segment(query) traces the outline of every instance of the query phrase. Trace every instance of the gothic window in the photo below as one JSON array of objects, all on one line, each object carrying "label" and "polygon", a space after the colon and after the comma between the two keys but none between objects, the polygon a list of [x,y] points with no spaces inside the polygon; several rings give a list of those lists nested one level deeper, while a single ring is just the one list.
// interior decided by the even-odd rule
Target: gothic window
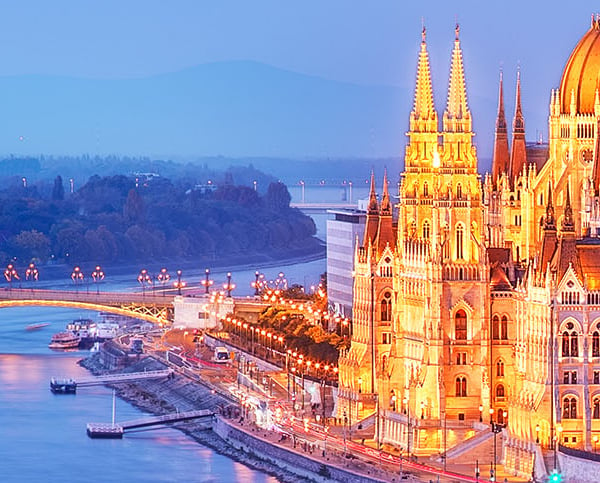
[{"label": "gothic window", "polygon": [[593,374],[593,384],[600,384],[600,371],[594,371]]},{"label": "gothic window", "polygon": [[465,311],[461,309],[461,310],[457,311],[455,315],[455,340],[467,340],[467,317]]},{"label": "gothic window", "polygon": [[503,377],[504,375],[504,362],[500,360],[500,361],[497,362],[497,377]]},{"label": "gothic window", "polygon": [[578,336],[576,332],[572,332],[571,335],[571,354],[569,354],[573,357],[577,357],[578,355]]},{"label": "gothic window", "polygon": [[577,384],[577,371],[572,371],[571,374],[571,384]]},{"label": "gothic window", "polygon": [[600,357],[600,334],[597,330],[593,333],[592,340],[592,357]]},{"label": "gothic window", "polygon": [[570,353],[569,348],[569,336],[568,332],[564,331],[562,335],[562,356],[565,357],[569,357]]},{"label": "gothic window", "polygon": [[466,397],[467,395],[467,382],[466,377],[462,376],[460,376],[456,378],[456,397]]},{"label": "gothic window", "polygon": [[381,321],[391,321],[391,311],[392,307],[391,294],[390,292],[385,292],[384,297],[381,301]]},{"label": "gothic window", "polygon": [[569,384],[570,380],[570,375],[569,371],[564,371],[563,374],[563,384]]},{"label": "gothic window", "polygon": [[600,419],[600,397],[595,397],[593,400],[592,409],[593,407],[592,418],[595,419]]},{"label": "gothic window", "polygon": [[500,335],[500,320],[498,316],[494,314],[492,321],[492,337],[494,340],[498,340]]},{"label": "gothic window", "polygon": [[459,259],[463,259],[464,255],[463,252],[464,232],[464,228],[462,224],[457,225],[456,234],[456,258]]},{"label": "gothic window", "polygon": [[563,400],[563,419],[577,419],[577,402],[576,398],[572,397],[565,397]]},{"label": "gothic window", "polygon": [[423,195],[424,197],[428,197],[429,195],[428,188],[428,184],[425,180],[423,187]]},{"label": "gothic window", "polygon": [[466,365],[467,363],[467,353],[463,352],[460,352],[456,353],[456,364],[459,365]]},{"label": "gothic window", "polygon": [[429,239],[430,237],[430,222],[427,220],[425,220],[423,224],[423,238],[425,239]]},{"label": "gothic window", "polygon": [[500,337],[503,341],[508,339],[508,321],[507,316],[502,316],[501,322],[500,333]]},{"label": "gothic window", "polygon": [[504,386],[501,384],[499,384],[496,388],[496,397],[499,398],[504,398],[505,394]]},{"label": "gothic window", "polygon": [[462,186],[459,182],[456,187],[456,196],[458,200],[462,199]]}]

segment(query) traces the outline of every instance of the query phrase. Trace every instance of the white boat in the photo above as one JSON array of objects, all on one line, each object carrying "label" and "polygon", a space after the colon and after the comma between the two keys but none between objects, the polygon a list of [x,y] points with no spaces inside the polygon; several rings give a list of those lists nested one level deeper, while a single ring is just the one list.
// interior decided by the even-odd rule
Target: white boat
[{"label": "white boat", "polygon": [[34,324],[26,325],[25,330],[30,331],[37,330],[47,326],[51,324],[47,323],[38,323]]},{"label": "white boat", "polygon": [[70,332],[61,332],[52,336],[51,342],[48,347],[51,349],[69,349],[78,348],[80,340],[77,336]]}]

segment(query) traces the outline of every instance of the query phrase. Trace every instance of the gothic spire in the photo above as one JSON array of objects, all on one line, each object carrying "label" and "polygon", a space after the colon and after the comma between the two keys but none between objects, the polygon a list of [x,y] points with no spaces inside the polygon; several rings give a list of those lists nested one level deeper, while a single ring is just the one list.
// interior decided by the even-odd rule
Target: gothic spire
[{"label": "gothic spire", "polygon": [[380,215],[392,215],[392,208],[390,200],[388,188],[387,169],[385,169],[384,174],[383,187],[383,191],[381,204]]},{"label": "gothic spire", "polygon": [[372,170],[371,177],[371,181],[369,198],[369,202],[367,210],[366,224],[365,228],[363,246],[366,247],[376,239],[379,220],[379,207],[375,190],[375,180],[374,173]]},{"label": "gothic spire", "polygon": [[432,86],[429,59],[426,42],[426,30],[423,26],[422,35],[422,39],[418,63],[414,102],[414,106],[410,118],[410,130],[418,132],[437,132],[437,114],[434,107],[433,89]]},{"label": "gothic spire", "polygon": [[387,170],[384,171],[383,190],[377,235],[377,239],[376,246],[378,254],[381,254],[388,244],[393,251],[395,248],[395,235],[393,227],[392,211],[392,207],[389,195],[388,187]]},{"label": "gothic spire", "polygon": [[498,110],[496,122],[494,148],[492,166],[492,179],[495,184],[503,173],[508,173],[509,165],[509,150],[507,129],[507,125],[505,115],[503,89],[503,75],[501,70],[500,72],[498,106]]},{"label": "gothic spire", "polygon": [[547,230],[552,230],[550,229],[556,230],[555,218],[554,214],[554,210],[552,202],[552,190],[550,181],[548,184],[548,200],[546,208],[546,215],[544,221],[544,229]]},{"label": "gothic spire", "polygon": [[460,29],[457,23],[455,30],[455,35],[454,48],[452,54],[449,83],[448,92],[447,105],[443,120],[444,124],[443,129],[448,132],[471,132],[470,118],[471,118],[467,103],[467,98],[462,53],[460,45],[459,34]]},{"label": "gothic spire", "polygon": [[527,162],[525,135],[525,126],[521,103],[521,92],[520,69],[517,74],[516,100],[515,109],[515,113],[513,121],[513,132],[512,147],[510,163],[510,175],[511,181],[521,174],[523,167]]},{"label": "gothic spire", "polygon": [[562,226],[561,228],[562,232],[574,232],[575,228],[574,226],[573,213],[570,200],[570,193],[569,188],[567,185],[566,196],[566,200],[564,212],[564,217],[562,222]]}]

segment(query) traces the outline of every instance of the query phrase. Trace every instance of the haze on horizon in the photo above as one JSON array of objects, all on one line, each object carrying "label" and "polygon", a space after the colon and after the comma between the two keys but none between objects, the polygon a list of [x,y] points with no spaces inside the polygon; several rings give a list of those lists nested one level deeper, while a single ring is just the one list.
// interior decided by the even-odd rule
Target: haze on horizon
[{"label": "haze on horizon", "polygon": [[445,108],[448,73],[456,20],[460,23],[469,102],[473,115],[480,160],[491,157],[499,68],[504,70],[507,117],[512,118],[515,75],[520,64],[523,102],[528,140],[546,136],[550,89],[559,85],[561,73],[570,51],[589,27],[590,15],[598,10],[597,3],[585,0],[567,5],[554,1],[488,3],[473,0],[405,2],[396,0],[374,2],[309,0],[301,2],[259,1],[196,2],[127,1],[84,2],[76,1],[4,3],[0,36],[0,101],[3,113],[0,123],[0,152],[15,154],[110,154],[161,156],[194,156],[399,157],[403,153],[407,123],[412,102],[421,27],[425,22],[438,114]]}]

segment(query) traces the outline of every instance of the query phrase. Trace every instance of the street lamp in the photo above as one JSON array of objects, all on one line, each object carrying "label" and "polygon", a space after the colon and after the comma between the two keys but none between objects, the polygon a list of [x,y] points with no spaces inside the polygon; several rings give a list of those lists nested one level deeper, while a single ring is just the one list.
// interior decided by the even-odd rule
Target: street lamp
[{"label": "street lamp", "polygon": [[145,288],[146,284],[152,284],[152,278],[149,274],[147,270],[148,269],[143,268],[140,272],[137,278],[138,282],[142,285],[143,295],[145,295]]},{"label": "street lamp", "polygon": [[25,272],[26,280],[28,280],[37,281],[39,276],[39,272],[35,265],[35,263],[31,262]]},{"label": "street lamp", "polygon": [[12,263],[9,263],[6,268],[4,272],[4,275],[9,284],[10,289],[12,289],[12,280],[15,279],[19,280],[19,277],[17,272]]},{"label": "street lamp", "polygon": [[206,267],[205,272],[205,279],[201,281],[201,283],[205,288],[205,294],[209,294],[209,290],[210,286],[212,286],[214,282],[211,280],[209,280],[210,269]]},{"label": "street lamp", "polygon": [[494,409],[490,407],[490,421],[491,429],[494,435],[493,456],[493,462],[492,467],[490,471],[490,481],[496,481],[497,457],[497,441],[496,435],[501,432],[505,428],[506,424],[506,418],[508,414],[505,410],[502,414],[503,418],[503,423],[498,423],[493,420]]},{"label": "street lamp", "polygon": [[237,286],[231,282],[231,278],[232,276],[231,272],[227,272],[227,283],[224,284],[223,287],[227,292],[227,297],[231,299],[231,294],[232,290]]},{"label": "street lamp", "polygon": [[410,409],[409,405],[409,401],[408,397],[405,396],[403,399],[404,407],[404,411],[406,415],[407,413],[407,457],[410,461],[410,448],[411,430]]},{"label": "street lamp", "polygon": [[480,405],[479,408],[479,422],[482,422],[482,418],[483,408],[484,410],[483,405]]},{"label": "street lamp", "polygon": [[169,274],[167,269],[165,268],[161,268],[161,269],[157,276],[157,279],[162,286],[163,297],[164,295],[165,297],[165,285],[170,279],[170,274]]},{"label": "street lamp", "polygon": [[259,281],[260,275],[259,271],[255,271],[255,280],[252,285],[255,290],[255,291],[254,295],[257,296],[259,295]]},{"label": "street lamp", "polygon": [[358,377],[358,391],[360,395],[362,392],[362,377]]},{"label": "street lamp", "polygon": [[301,179],[299,183],[301,187],[301,202],[304,203],[305,203],[305,182],[302,180]]},{"label": "street lamp", "polygon": [[84,278],[84,275],[79,266],[75,266],[72,272],[71,277],[75,285],[76,289],[78,289],[78,283],[83,282]]},{"label": "street lamp", "polygon": [[99,294],[99,287],[98,283],[102,280],[104,279],[105,275],[100,266],[96,266],[94,271],[93,271],[91,275],[94,283],[96,286],[97,290],[97,294]]},{"label": "street lamp", "polygon": [[539,434],[541,428],[540,428],[539,424],[536,424],[535,430],[536,432],[536,443],[538,444],[540,443]]},{"label": "street lamp", "polygon": [[183,270],[179,269],[176,271],[177,277],[177,281],[173,283],[175,287],[178,291],[178,295],[182,295],[182,288],[185,288],[186,284],[186,282],[182,280],[182,271]]}]

